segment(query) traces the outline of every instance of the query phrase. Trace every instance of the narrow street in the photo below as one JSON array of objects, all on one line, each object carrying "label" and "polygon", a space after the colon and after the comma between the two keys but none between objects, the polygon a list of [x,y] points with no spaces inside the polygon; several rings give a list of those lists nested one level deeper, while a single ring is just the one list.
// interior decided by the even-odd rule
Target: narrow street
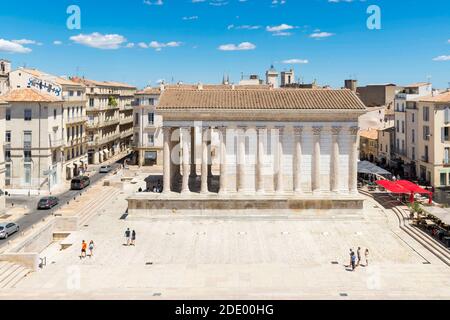
[{"label": "narrow street", "polygon": [[[13,196],[7,200],[7,206],[9,207],[12,202],[15,206],[20,205],[29,207],[31,209],[29,213],[16,221],[12,221],[20,225],[21,231],[25,231],[38,222],[45,218],[45,217],[53,215],[53,213],[71,201],[82,193],[88,192],[91,187],[105,178],[109,174],[100,174],[98,170],[100,166],[95,170],[95,173],[90,175],[91,185],[86,189],[79,191],[68,190],[62,193],[54,195],[60,200],[58,205],[50,210],[37,210],[37,203],[41,197],[33,196],[34,197],[22,196]],[[1,239],[0,242],[0,249],[7,245],[8,241],[14,239],[20,235],[20,232],[10,236],[7,240]],[[112,169],[111,172],[112,172],[120,167],[126,157],[125,157],[110,165]]]}]

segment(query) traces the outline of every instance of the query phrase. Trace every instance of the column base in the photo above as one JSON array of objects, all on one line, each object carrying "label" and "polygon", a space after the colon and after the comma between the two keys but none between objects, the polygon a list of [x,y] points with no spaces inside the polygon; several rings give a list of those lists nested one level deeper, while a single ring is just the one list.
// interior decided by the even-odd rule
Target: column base
[{"label": "column base", "polygon": [[191,192],[188,188],[188,190],[182,190],[181,193],[183,195],[191,194]]}]

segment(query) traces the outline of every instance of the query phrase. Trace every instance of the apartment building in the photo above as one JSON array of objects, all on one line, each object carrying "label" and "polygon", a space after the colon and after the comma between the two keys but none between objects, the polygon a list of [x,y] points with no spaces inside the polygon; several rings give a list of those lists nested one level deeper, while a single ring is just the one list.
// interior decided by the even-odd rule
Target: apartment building
[{"label": "apartment building", "polygon": [[85,107],[86,101],[86,89],[84,85],[72,81],[66,78],[52,75],[36,69],[30,69],[20,68],[17,70],[10,72],[10,84],[12,89],[28,88],[32,88],[48,95],[55,97],[63,101],[63,125],[62,123],[64,144],[62,149],[63,167],[63,174],[66,180],[69,180],[76,176],[83,173],[87,168],[87,156],[86,152],[87,144],[86,131],[85,129],[87,120]]},{"label": "apartment building", "polygon": [[[4,145],[2,142],[0,145],[0,215],[4,213],[6,208],[5,189],[5,175],[6,171],[5,162],[5,154]],[[5,137],[5,128],[6,124],[5,115],[7,104],[5,101],[1,100],[1,95],[0,98],[0,137]]]},{"label": "apartment building", "polygon": [[392,126],[384,128],[378,130],[378,158],[377,160],[380,165],[385,166],[390,166],[391,160],[392,155],[394,151],[395,135],[395,128],[392,124]]},{"label": "apartment building", "polygon": [[417,155],[416,168],[419,179],[425,181],[438,188],[446,188],[450,187],[450,91],[440,94],[436,93],[432,95],[416,99],[415,104],[417,119],[418,134],[417,135]]},{"label": "apartment building", "polygon": [[134,163],[140,166],[162,165],[163,159],[162,155],[163,147],[163,134],[162,130],[163,120],[161,116],[157,114],[156,109],[162,90],[159,88],[147,88],[142,91],[137,92],[134,109],[134,137],[133,141],[134,159]]},{"label": "apartment building", "polygon": [[2,59],[0,59],[0,95],[6,94],[9,89],[9,74],[11,70],[11,65],[10,61]]},{"label": "apartment building", "polygon": [[[418,135],[418,115],[415,100],[419,98],[429,96],[433,94],[432,84],[428,83],[416,83],[404,87],[404,89],[397,94],[394,101],[395,109],[395,146],[394,159],[391,160],[392,165],[397,169],[401,171],[402,175],[406,178],[417,178],[417,166],[416,166],[419,136]],[[429,132],[423,135],[429,135]]]},{"label": "apartment building", "polygon": [[8,102],[5,112],[4,154],[5,158],[5,181],[6,189],[13,193],[17,190],[34,191],[51,191],[60,186],[63,180],[62,176],[64,161],[62,152],[65,145],[63,137],[64,123],[63,117],[64,101],[60,98],[29,88],[13,89],[7,94],[0,98]]},{"label": "apartment building", "polygon": [[360,133],[360,160],[367,160],[371,162],[375,162],[378,157],[378,129],[370,129],[368,130],[362,130]]},{"label": "apartment building", "polygon": [[86,88],[87,101],[86,108],[86,112],[88,120],[86,125],[88,141],[87,143],[88,147],[87,151],[89,164],[99,164],[119,153],[126,150],[131,147],[133,135],[133,104],[136,87],[116,82],[98,81],[73,77],[72,81],[83,84]]}]

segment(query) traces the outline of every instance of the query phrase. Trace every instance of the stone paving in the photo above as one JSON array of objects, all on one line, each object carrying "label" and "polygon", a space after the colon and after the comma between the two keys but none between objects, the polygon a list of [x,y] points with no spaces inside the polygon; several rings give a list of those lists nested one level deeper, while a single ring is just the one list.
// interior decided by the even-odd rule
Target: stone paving
[{"label": "stone paving", "polygon": [[[364,219],[332,220],[287,219],[272,217],[212,218],[176,217],[120,220],[126,209],[125,194],[121,194],[118,199],[108,205],[107,210],[94,218],[85,229],[71,236],[75,241],[73,246],[63,251],[58,251],[58,244],[52,245],[41,254],[47,257],[48,267],[29,276],[8,292],[0,292],[0,299],[19,297],[25,299],[220,299],[405,299],[415,298],[436,299],[450,299],[450,269],[433,255],[399,230],[396,218],[378,208],[374,202],[367,200]],[[355,272],[347,271],[349,249],[359,247],[370,249],[370,267],[358,267]],[[96,242],[95,256],[81,260],[78,256],[82,239]],[[124,247],[124,231],[128,227],[137,231],[137,247]]]}]

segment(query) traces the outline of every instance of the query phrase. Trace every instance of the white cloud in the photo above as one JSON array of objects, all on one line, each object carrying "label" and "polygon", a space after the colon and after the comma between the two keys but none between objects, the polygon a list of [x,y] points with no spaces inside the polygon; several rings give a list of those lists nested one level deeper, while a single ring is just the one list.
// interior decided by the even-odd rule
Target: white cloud
[{"label": "white cloud", "polygon": [[312,34],[311,33],[310,38],[319,39],[330,37],[335,35],[335,34],[327,32],[317,32]]},{"label": "white cloud", "polygon": [[284,64],[308,64],[309,62],[308,60],[302,59],[288,59],[290,60],[285,60],[281,62]]},{"label": "white cloud", "polygon": [[62,41],[56,40],[52,42],[54,43],[52,44],[57,45],[62,45],[63,44]]},{"label": "white cloud", "polygon": [[439,56],[433,59],[433,61],[450,61],[450,55],[443,55]]},{"label": "white cloud", "polygon": [[126,48],[134,48],[135,46],[135,44],[131,42],[129,43],[127,43]]},{"label": "white cloud", "polygon": [[32,49],[25,47],[21,44],[11,41],[6,40],[4,39],[0,39],[0,52],[13,53],[29,53],[33,50]]},{"label": "white cloud", "polygon": [[94,33],[90,34],[78,34],[80,35],[70,37],[70,39],[76,43],[84,45],[89,47],[106,50],[112,50],[120,48],[123,43],[127,41],[126,38],[121,35],[115,34],[108,34],[104,35],[95,31]]},{"label": "white cloud", "polygon": [[227,27],[228,30],[234,29],[239,30],[257,30],[262,28],[262,26],[256,25],[246,25],[236,26],[232,24]]},{"label": "white cloud", "polygon": [[164,0],[158,0],[152,1],[148,0],[144,0],[144,4],[148,5],[152,5],[161,6],[164,4],[163,1]]},{"label": "white cloud", "polygon": [[187,21],[194,20],[198,20],[199,17],[197,16],[186,16],[182,18],[182,20]]},{"label": "white cloud", "polygon": [[245,51],[252,50],[256,49],[256,45],[253,44],[249,42],[243,42],[238,45],[232,44],[226,44],[219,46],[219,48],[218,49],[222,51]]},{"label": "white cloud", "polygon": [[288,30],[292,30],[295,27],[287,24],[280,24],[282,25],[274,26],[267,26],[266,29],[269,32],[280,32]]},{"label": "white cloud", "polygon": [[25,39],[22,39],[18,40],[14,40],[10,41],[13,42],[17,44],[24,45],[42,45],[42,43],[38,42],[37,42],[34,40]]}]

